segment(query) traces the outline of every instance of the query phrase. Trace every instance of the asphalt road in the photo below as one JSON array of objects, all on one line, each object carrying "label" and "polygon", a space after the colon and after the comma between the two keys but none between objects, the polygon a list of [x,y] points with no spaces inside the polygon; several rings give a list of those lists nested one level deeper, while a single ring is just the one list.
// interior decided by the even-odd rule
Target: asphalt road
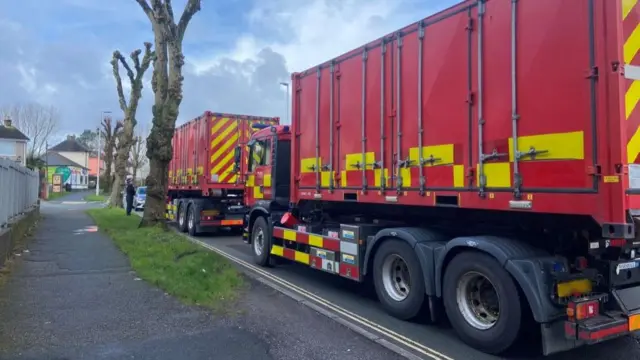
[{"label": "asphalt road", "polygon": [[8,282],[0,288],[0,359],[92,359],[157,359],[284,360],[325,359],[400,360],[399,356],[286,296],[255,281],[250,281],[250,287],[228,316],[216,316],[200,308],[184,305],[162,291],[139,279],[131,269],[126,258],[106,235],[99,232],[83,210],[97,204],[67,203],[63,202],[42,203],[43,219],[25,251],[19,256]]},{"label": "asphalt road", "polygon": [[[508,357],[495,357],[477,351],[463,344],[448,325],[429,325],[398,320],[386,314],[380,307],[370,286],[363,285],[315,270],[300,264],[289,263],[273,268],[263,268],[262,270],[287,281],[329,302],[360,316],[375,325],[379,325],[407,339],[436,351],[452,359],[461,360],[517,359],[526,360],[540,359],[555,360],[586,359],[640,359],[640,339],[628,337],[547,357],[541,357],[540,343],[533,341],[525,342]],[[222,234],[215,236],[201,236],[196,239],[203,241],[221,251],[249,263],[253,264],[250,246],[244,244],[240,237]],[[407,349],[417,355],[427,358],[423,352],[417,351],[413,349]]]}]

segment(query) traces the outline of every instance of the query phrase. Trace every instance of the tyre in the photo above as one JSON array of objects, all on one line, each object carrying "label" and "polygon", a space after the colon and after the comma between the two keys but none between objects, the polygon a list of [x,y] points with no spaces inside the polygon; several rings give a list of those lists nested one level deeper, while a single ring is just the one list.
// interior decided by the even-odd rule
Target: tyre
[{"label": "tyre", "polygon": [[178,223],[178,230],[183,233],[187,231],[186,211],[187,205],[188,204],[182,203],[179,205],[178,212],[178,219],[177,217]]},{"label": "tyre", "polygon": [[447,315],[453,327],[464,342],[475,348],[490,354],[499,354],[510,348],[518,338],[522,319],[521,303],[518,289],[513,279],[494,258],[484,253],[472,252],[467,252],[456,256],[446,267],[443,284],[443,300]]},{"label": "tyre", "polygon": [[272,241],[271,228],[264,217],[260,216],[254,222],[251,234],[251,245],[255,263],[261,266],[267,266],[271,265],[270,258],[270,254]]},{"label": "tyre", "polygon": [[187,231],[190,236],[196,236],[197,234],[196,220],[195,215],[196,211],[194,209],[194,205],[188,207],[187,212]]},{"label": "tyre", "polygon": [[384,241],[375,253],[373,274],[376,293],[379,300],[387,312],[397,318],[404,320],[412,319],[418,316],[423,308],[425,297],[425,287],[424,278],[420,264],[416,254],[412,247],[404,241],[396,239]]}]

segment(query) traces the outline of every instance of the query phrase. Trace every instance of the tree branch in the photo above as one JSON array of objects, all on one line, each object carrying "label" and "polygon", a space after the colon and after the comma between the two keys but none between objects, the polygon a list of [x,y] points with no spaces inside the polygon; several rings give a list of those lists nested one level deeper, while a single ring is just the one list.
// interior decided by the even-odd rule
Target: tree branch
[{"label": "tree branch", "polygon": [[113,55],[113,58],[110,63],[111,63],[113,70],[113,74],[116,81],[116,86],[120,107],[124,113],[126,112],[128,107],[124,94],[121,78],[119,70],[118,61],[119,52],[115,51]]},{"label": "tree branch", "polygon": [[[127,72],[127,75],[132,83],[135,79],[134,73],[124,57],[120,52],[116,50],[114,53],[114,58],[116,58],[120,62]],[[136,53],[135,50],[133,54],[132,52],[132,56]]]},{"label": "tree branch", "polygon": [[164,6],[166,14],[167,14],[168,18],[171,23],[175,23],[174,14],[173,12],[171,0],[165,0],[164,2]]},{"label": "tree branch", "polygon": [[140,81],[150,66],[151,62],[155,60],[156,54],[152,49],[151,51],[152,45],[149,41],[144,43],[145,48],[145,52],[143,57],[142,62],[137,68],[136,80]]},{"label": "tree branch", "polygon": [[166,0],[164,2],[160,0],[151,0],[151,5],[156,16],[155,17],[156,22],[160,29],[165,33],[168,38],[172,39],[176,39],[176,32],[177,32],[175,23],[173,19],[173,11],[170,7],[170,5],[166,3]]},{"label": "tree branch", "polygon": [[201,10],[201,0],[189,0],[186,6],[177,26],[177,32],[178,42],[182,43],[184,36],[186,30],[188,25],[194,14]]},{"label": "tree branch", "polygon": [[136,0],[137,2],[148,17],[151,22],[153,23],[154,21],[155,15],[152,9],[149,5],[146,0]]},{"label": "tree branch", "polygon": [[140,73],[140,59],[139,57],[142,52],[140,49],[137,49],[131,53],[130,56],[133,62],[135,71],[136,71],[136,75]]}]

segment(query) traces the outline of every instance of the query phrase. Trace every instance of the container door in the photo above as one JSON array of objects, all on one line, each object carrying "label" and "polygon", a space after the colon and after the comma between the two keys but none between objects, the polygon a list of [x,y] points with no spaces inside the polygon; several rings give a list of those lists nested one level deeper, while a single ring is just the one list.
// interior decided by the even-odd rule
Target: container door
[{"label": "container door", "polygon": [[234,159],[235,149],[239,143],[241,127],[240,120],[235,117],[223,114],[212,114],[210,137],[210,168],[209,183],[214,184],[230,184],[238,182],[238,173],[235,168],[235,164]]},{"label": "container door", "polygon": [[[489,2],[474,10],[474,21],[483,25],[474,34],[476,53],[471,56],[474,60],[476,97],[474,138],[479,142],[480,154],[476,154],[477,164],[477,184],[481,191],[495,189],[511,190],[518,197],[521,193],[532,192],[576,193],[597,191],[599,171],[596,132],[599,126],[601,116],[598,96],[606,94],[597,78],[610,72],[609,65],[601,62],[602,52],[597,50],[600,40],[596,41],[594,31],[600,11],[595,11],[595,1],[551,0],[509,2]],[[562,54],[562,61],[558,61],[558,54]],[[478,46],[480,38],[483,46]]]}]

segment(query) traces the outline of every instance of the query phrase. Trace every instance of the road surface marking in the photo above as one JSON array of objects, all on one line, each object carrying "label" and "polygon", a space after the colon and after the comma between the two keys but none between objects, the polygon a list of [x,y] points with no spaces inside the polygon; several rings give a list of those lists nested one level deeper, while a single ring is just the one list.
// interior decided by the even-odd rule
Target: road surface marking
[{"label": "road surface marking", "polygon": [[435,360],[454,360],[454,359],[404,336],[345,309],[333,303],[270,273],[256,266],[223,251],[209,244],[191,237],[187,236],[189,240],[199,245],[215,252],[277,283],[328,308],[333,311],[362,325],[368,328],[384,335],[403,345],[429,357]]}]

